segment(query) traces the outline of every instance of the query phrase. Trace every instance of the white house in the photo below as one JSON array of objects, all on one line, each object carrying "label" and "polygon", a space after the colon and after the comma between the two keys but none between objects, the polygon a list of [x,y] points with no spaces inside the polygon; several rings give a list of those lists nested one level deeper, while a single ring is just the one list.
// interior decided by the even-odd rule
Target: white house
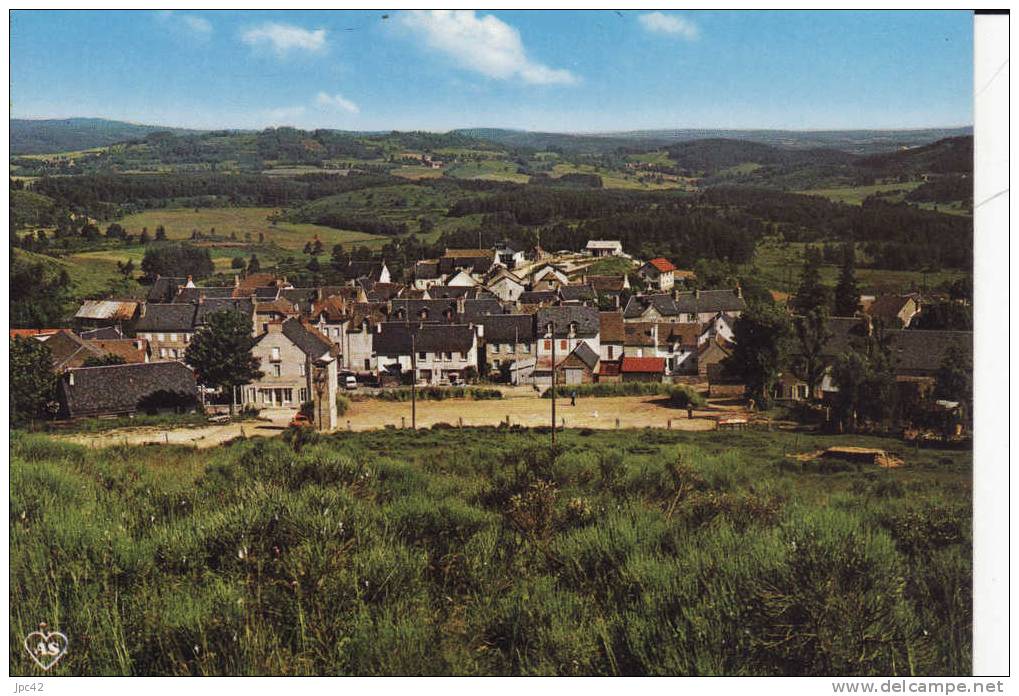
[{"label": "white house", "polygon": [[585,248],[586,252],[593,256],[617,256],[622,255],[623,251],[621,243],[617,240],[589,240]]}]

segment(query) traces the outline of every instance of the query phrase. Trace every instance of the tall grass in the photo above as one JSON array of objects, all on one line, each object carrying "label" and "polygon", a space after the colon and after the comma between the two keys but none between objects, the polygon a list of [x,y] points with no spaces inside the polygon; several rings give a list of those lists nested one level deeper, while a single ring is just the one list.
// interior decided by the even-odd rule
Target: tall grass
[{"label": "tall grass", "polygon": [[783,433],[562,432],[555,451],[538,432],[483,429],[342,433],[302,443],[299,452],[281,439],[255,439],[204,452],[175,447],[113,447],[94,451],[41,436],[12,432],[10,524],[10,673],[36,673],[20,641],[42,621],[69,635],[71,647],[54,674],[194,675],[475,674],[689,675],[726,674],[959,674],[972,670],[970,454],[927,450],[909,456],[903,469],[821,472],[785,466],[784,453],[838,442],[893,448],[893,443],[865,437],[803,438]]}]

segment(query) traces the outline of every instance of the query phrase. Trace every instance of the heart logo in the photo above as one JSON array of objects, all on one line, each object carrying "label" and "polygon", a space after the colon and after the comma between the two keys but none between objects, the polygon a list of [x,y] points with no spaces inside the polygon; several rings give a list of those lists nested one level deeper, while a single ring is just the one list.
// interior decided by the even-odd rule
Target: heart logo
[{"label": "heart logo", "polygon": [[39,630],[29,633],[24,640],[24,645],[30,656],[42,670],[46,671],[53,667],[66,653],[68,645],[68,639],[64,634],[58,631],[45,632],[46,624],[41,624]]}]

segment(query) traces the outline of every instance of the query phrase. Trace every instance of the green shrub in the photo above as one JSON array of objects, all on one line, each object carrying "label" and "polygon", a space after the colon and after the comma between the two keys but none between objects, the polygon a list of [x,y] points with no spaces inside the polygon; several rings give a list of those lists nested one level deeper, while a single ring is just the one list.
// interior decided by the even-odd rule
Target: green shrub
[{"label": "green shrub", "polygon": [[[636,396],[668,394],[671,386],[660,382],[619,382],[615,383],[598,383],[571,385],[556,385],[558,398],[567,398],[576,392],[577,398],[600,397]],[[553,388],[549,387],[542,394],[542,398],[551,398]]]},{"label": "green shrub", "polygon": [[[499,389],[480,387],[443,387],[425,386],[416,389],[416,398],[425,401],[440,401],[450,399],[462,399],[483,400],[502,399],[502,393]],[[408,402],[412,400],[412,389],[405,387],[384,389],[369,397],[387,401]]]},{"label": "green shrub", "polygon": [[706,401],[702,394],[691,387],[687,385],[677,384],[670,387],[668,392],[670,405],[676,408],[699,408],[705,405]]}]

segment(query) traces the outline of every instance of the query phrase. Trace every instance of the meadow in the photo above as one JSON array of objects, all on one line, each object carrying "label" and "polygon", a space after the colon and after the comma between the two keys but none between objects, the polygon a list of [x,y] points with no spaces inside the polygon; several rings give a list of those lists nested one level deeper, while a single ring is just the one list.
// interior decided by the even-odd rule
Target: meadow
[{"label": "meadow", "polygon": [[[69,636],[70,649],[53,675],[525,674],[637,675],[780,674],[910,675],[961,674],[971,672],[971,454],[908,447],[890,439],[771,432],[683,433],[660,430],[563,431],[554,451],[541,430],[435,428],[423,432],[389,430],[294,439],[258,438],[203,451],[171,446],[84,448],[41,435],[12,432],[10,472],[10,674],[35,674],[20,640],[42,620]],[[884,447],[906,460],[902,468],[803,464],[785,455],[837,443]]]},{"label": "meadow", "polygon": [[[804,259],[804,250],[807,244],[798,242],[780,242],[774,239],[764,239],[757,245],[753,266],[757,272],[755,276],[766,288],[787,292],[795,292],[799,285]],[[901,293],[924,287],[933,288],[966,276],[965,270],[944,269],[925,272],[921,270],[891,270],[860,267],[860,263],[866,261],[858,250],[856,277],[862,292]],[[837,284],[840,268],[833,264],[823,264],[820,270],[822,282],[832,288]]]},{"label": "meadow", "polygon": [[159,225],[165,227],[168,239],[190,239],[194,230],[207,234],[214,230],[216,235],[228,237],[233,234],[241,241],[245,241],[246,237],[257,243],[261,233],[266,243],[274,243],[286,250],[301,251],[306,243],[318,236],[329,250],[334,244],[380,246],[386,242],[387,238],[356,231],[340,230],[320,225],[279,221],[273,224],[268,218],[274,213],[279,213],[278,209],[259,207],[224,207],[220,208],[172,208],[154,209],[126,216],[117,221],[131,234],[139,235],[143,228],[147,228],[151,236]]}]

